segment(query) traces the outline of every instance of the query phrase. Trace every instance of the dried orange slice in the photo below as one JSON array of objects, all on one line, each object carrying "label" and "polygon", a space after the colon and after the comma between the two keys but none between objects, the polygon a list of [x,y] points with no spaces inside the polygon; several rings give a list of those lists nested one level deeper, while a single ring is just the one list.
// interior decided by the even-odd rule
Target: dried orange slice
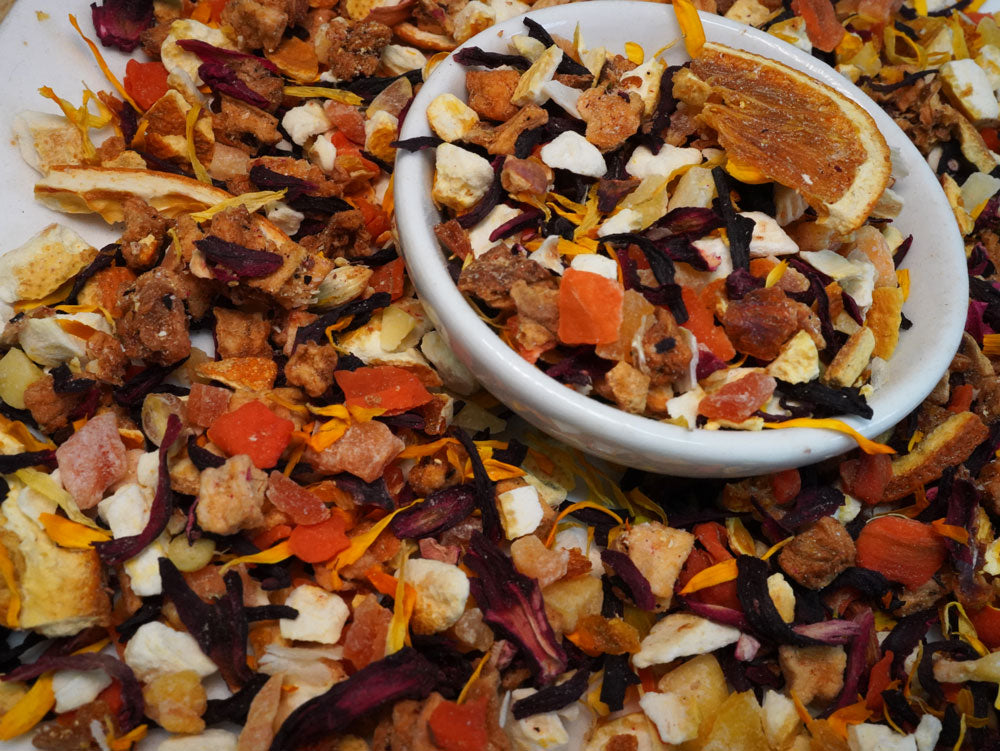
[{"label": "dried orange slice", "polygon": [[[689,69],[707,88],[700,91],[707,100],[690,96],[689,106],[701,107],[700,119],[716,131],[731,163],[755,170],[769,179],[798,190],[821,217],[821,221],[841,233],[849,233],[863,223],[888,184],[891,172],[890,151],[873,118],[851,99],[803,73],[767,58],[709,41]],[[683,99],[685,91],[674,91]]]}]

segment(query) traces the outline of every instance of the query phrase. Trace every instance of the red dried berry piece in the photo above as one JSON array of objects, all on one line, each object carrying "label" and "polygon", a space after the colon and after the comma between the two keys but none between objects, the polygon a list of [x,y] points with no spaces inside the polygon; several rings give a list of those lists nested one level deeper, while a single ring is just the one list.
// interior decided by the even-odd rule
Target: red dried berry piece
[{"label": "red dried berry piece", "polygon": [[229,456],[244,454],[249,456],[257,468],[266,469],[274,466],[287,446],[295,425],[289,420],[279,417],[261,402],[256,400],[247,403],[215,420],[208,430],[208,438]]},{"label": "red dried berry piece", "polygon": [[733,382],[729,383],[702,399],[699,405],[699,413],[711,420],[724,420],[736,423],[744,421],[754,414],[773,394],[776,384],[775,379],[765,373],[754,371]]}]

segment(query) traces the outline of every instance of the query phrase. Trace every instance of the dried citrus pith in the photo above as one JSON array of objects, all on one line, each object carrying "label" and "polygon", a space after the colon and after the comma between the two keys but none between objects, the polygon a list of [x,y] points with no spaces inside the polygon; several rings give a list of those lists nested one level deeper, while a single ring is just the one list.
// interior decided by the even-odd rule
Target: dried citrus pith
[{"label": "dried citrus pith", "polygon": [[712,90],[701,110],[700,118],[717,132],[719,140],[733,162],[756,169],[768,178],[799,191],[818,212],[822,221],[841,233],[851,232],[863,223],[888,184],[891,172],[889,149],[873,119],[854,101],[800,72],[772,60],[715,43],[706,43],[700,56],[691,63],[691,71]]}]

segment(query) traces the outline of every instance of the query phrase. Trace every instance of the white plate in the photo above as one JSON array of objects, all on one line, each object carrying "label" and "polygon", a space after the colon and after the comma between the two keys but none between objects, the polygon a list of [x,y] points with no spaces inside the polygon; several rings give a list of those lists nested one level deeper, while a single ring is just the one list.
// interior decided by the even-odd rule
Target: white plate
[{"label": "white plate", "polygon": [[[394,182],[397,221],[411,279],[455,353],[499,399],[542,430],[588,452],[628,466],[684,476],[739,477],[817,462],[855,447],[851,438],[831,431],[799,428],[756,432],[688,430],[629,414],[584,396],[550,379],[507,347],[473,311],[452,283],[431,228],[441,219],[429,196],[433,169],[433,150],[398,155]],[[937,179],[905,135],[877,105],[828,66],[777,38],[717,16],[701,14],[707,38],[784,62],[842,91],[870,111],[889,144],[899,150],[911,174],[893,186],[907,201],[896,225],[904,235],[914,234],[914,243],[904,265],[911,273],[911,293],[903,310],[914,326],[902,335],[891,365],[890,383],[869,400],[875,415],[870,421],[851,417],[844,420],[869,438],[889,430],[923,400],[948,366],[960,340],[967,309],[967,276],[962,239]],[[571,39],[578,23],[588,49],[602,46],[619,53],[627,41],[639,42],[649,55],[680,36],[672,7],[655,3],[598,1],[547,8],[529,14],[550,32]],[[439,93],[450,92],[464,99],[464,68],[450,58],[440,64],[415,99],[400,134],[402,139],[431,135],[425,114],[426,107]],[[525,30],[519,17],[488,29],[462,45],[507,52],[507,39]],[[663,55],[671,65],[689,59],[679,43]]]}]

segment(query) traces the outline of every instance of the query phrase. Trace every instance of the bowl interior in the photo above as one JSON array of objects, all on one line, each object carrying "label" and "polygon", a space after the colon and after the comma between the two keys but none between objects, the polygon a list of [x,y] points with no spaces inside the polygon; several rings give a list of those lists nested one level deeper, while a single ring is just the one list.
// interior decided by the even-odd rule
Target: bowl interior
[{"label": "bowl interior", "polygon": [[[462,362],[503,402],[542,430],[588,452],[629,466],[678,475],[732,477],[768,472],[818,461],[854,448],[853,439],[833,431],[797,428],[756,432],[689,430],[626,413],[574,392],[525,362],[483,323],[453,285],[432,228],[441,218],[429,195],[433,174],[433,150],[398,153],[394,180],[396,216],[402,246],[412,280],[431,315]],[[902,336],[890,364],[890,381],[869,399],[875,415],[869,420],[845,416],[844,421],[869,438],[887,431],[920,403],[944,373],[958,345],[965,322],[968,289],[963,243],[949,206],[934,174],[905,134],[870,98],[825,64],[777,38],[717,16],[701,14],[707,39],[769,57],[805,72],[846,94],[867,109],[908,173],[893,185],[904,200],[904,209],[894,223],[905,236],[913,234],[913,244],[902,266],[910,271],[910,292],[903,313],[913,324]],[[595,0],[591,2],[547,8],[527,14],[553,34],[572,39],[578,25],[588,48],[601,47],[620,54],[628,41],[640,43],[648,56],[681,37],[672,6],[643,2]],[[432,134],[424,113],[431,100],[447,91],[465,100],[464,68],[449,57],[436,68],[413,102],[399,137],[405,139]],[[524,31],[521,16],[493,26],[462,45],[506,53],[508,38]],[[680,64],[689,59],[680,41],[661,54],[668,64]]]}]

